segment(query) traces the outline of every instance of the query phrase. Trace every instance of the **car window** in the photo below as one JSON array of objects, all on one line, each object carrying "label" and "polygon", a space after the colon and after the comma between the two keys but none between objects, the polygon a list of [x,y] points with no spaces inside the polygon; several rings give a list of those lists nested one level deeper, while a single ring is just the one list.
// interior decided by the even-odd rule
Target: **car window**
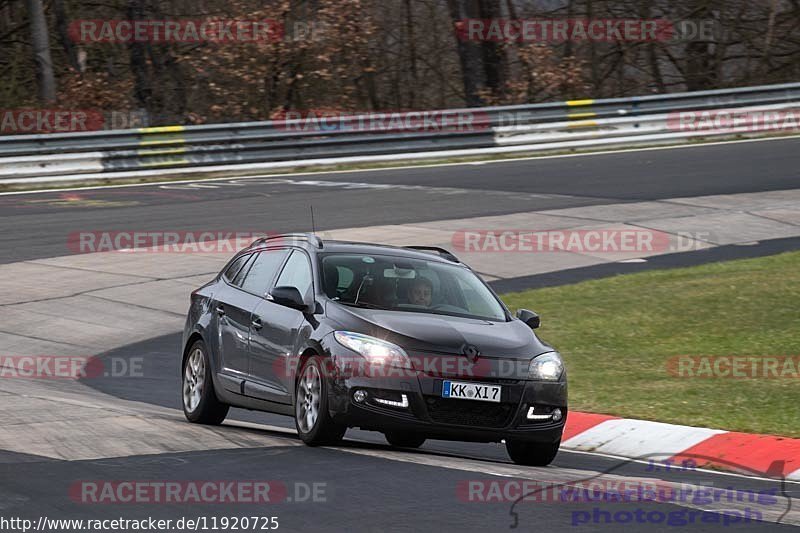
[{"label": "car window", "polygon": [[296,287],[302,295],[306,296],[312,288],[312,274],[309,262],[304,253],[298,251],[294,251],[288,261],[276,283],[276,286]]},{"label": "car window", "polygon": [[475,274],[467,268],[442,262],[386,255],[338,254],[323,254],[322,270],[325,274],[323,281],[323,290],[331,299],[345,305],[409,312],[425,313],[504,321],[508,319],[501,303]]},{"label": "car window", "polygon": [[492,306],[482,294],[483,286],[479,287],[459,277],[456,281],[458,284],[458,293],[462,295],[465,308],[469,309],[471,313],[480,316],[490,316],[493,312]]},{"label": "car window", "polygon": [[285,250],[268,250],[258,254],[256,258],[252,263],[241,286],[243,290],[260,295],[265,295],[269,289],[274,278],[278,270],[282,264],[288,252]]},{"label": "car window", "polygon": [[230,265],[224,273],[224,277],[230,282],[234,280],[236,276],[245,264],[251,257],[251,253],[246,255],[243,255],[238,258],[232,263]]},{"label": "car window", "polygon": [[231,282],[234,285],[241,287],[247,273],[252,265],[257,254],[251,254],[247,256],[247,260],[240,270],[238,272]]}]

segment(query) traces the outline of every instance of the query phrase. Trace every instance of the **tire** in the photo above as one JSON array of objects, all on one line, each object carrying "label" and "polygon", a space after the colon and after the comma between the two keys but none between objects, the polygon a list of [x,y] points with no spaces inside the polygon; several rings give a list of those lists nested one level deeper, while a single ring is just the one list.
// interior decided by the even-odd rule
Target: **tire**
[{"label": "tire", "polygon": [[418,448],[423,445],[426,440],[426,437],[415,433],[404,433],[388,432],[384,434],[386,439],[392,446],[408,448]]},{"label": "tire", "polygon": [[306,360],[301,368],[295,392],[295,421],[298,434],[303,442],[310,446],[315,446],[335,444],[341,441],[347,429],[345,425],[335,423],[330,416],[328,408],[328,384],[324,378],[325,374],[322,359],[318,356],[312,356]]},{"label": "tire", "polygon": [[182,373],[182,403],[185,416],[190,422],[207,425],[218,425],[222,423],[228,414],[229,406],[219,401],[216,394],[211,374],[212,370],[206,346],[202,340],[198,340],[191,347],[183,364]]},{"label": "tire", "polygon": [[507,452],[514,463],[527,466],[547,466],[554,460],[558,452],[560,445],[560,440],[553,443],[536,443],[507,440],[506,443]]}]

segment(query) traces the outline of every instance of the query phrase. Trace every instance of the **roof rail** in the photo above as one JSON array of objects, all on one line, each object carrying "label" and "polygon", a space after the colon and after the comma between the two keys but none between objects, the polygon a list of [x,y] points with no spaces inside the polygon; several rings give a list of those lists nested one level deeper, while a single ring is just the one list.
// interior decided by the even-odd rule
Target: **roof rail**
[{"label": "roof rail", "polygon": [[408,249],[431,252],[435,252],[444,258],[457,263],[461,263],[461,261],[453,254],[449,251],[445,249],[440,247],[430,246],[404,246],[404,248]]},{"label": "roof rail", "polygon": [[285,234],[276,234],[261,238],[255,241],[251,246],[263,244],[269,241],[281,239],[282,240],[286,240],[305,241],[310,243],[320,249],[324,247],[323,242],[317,235],[309,233],[287,233]]}]

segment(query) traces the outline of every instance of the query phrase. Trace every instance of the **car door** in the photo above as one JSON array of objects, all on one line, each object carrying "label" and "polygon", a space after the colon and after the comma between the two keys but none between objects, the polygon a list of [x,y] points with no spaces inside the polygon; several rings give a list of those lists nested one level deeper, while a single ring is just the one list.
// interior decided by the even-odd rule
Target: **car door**
[{"label": "car door", "polygon": [[241,385],[250,372],[249,346],[253,312],[259,304],[287,255],[283,249],[252,254],[236,275],[231,278],[226,277],[219,293],[215,295],[214,310],[218,321],[217,332],[222,374],[229,379],[222,378],[225,388],[241,394]]},{"label": "car door", "polygon": [[249,358],[248,354],[250,318],[248,309],[250,305],[256,305],[249,297],[238,288],[252,263],[254,254],[240,256],[223,274],[223,279],[214,295],[212,307],[216,322],[217,346],[220,364],[220,372],[226,377],[221,380],[226,389],[241,393],[241,384],[249,371]]},{"label": "car door", "polygon": [[[260,323],[260,328],[252,330],[250,342],[250,364],[252,383],[248,382],[245,387],[246,394],[265,400],[287,404],[292,404],[291,393],[293,386],[294,359],[300,346],[310,334],[311,327],[302,312],[273,302],[267,299],[259,304],[254,313],[254,323]],[[298,250],[293,250],[274,286],[282,286],[296,287],[307,301],[313,302],[313,280],[310,260],[305,252]]]}]

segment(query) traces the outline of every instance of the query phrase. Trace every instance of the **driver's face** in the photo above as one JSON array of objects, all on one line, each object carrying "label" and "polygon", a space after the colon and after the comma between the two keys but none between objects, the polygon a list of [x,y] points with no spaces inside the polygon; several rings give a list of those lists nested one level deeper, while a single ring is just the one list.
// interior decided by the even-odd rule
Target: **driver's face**
[{"label": "driver's face", "polygon": [[426,284],[419,283],[411,287],[409,295],[410,304],[428,307],[432,304],[432,289]]}]

